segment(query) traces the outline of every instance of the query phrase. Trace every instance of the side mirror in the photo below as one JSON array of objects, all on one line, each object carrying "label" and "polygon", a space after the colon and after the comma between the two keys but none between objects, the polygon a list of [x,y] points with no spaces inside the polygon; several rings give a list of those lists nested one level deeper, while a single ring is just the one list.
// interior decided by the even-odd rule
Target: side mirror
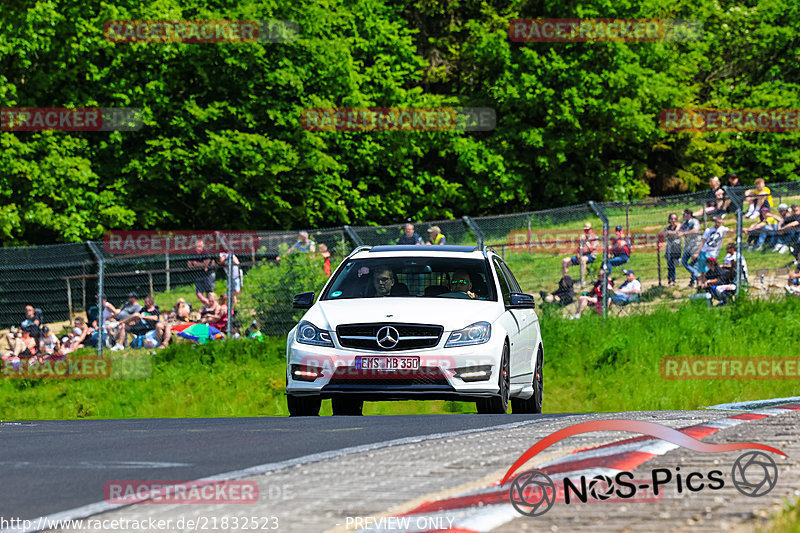
[{"label": "side mirror", "polygon": [[295,295],[293,299],[293,308],[298,309],[308,309],[312,306],[314,302],[315,292],[306,292]]},{"label": "side mirror", "polygon": [[510,308],[521,309],[531,309],[535,308],[535,303],[533,295],[524,293],[510,292],[510,304],[506,307]]}]

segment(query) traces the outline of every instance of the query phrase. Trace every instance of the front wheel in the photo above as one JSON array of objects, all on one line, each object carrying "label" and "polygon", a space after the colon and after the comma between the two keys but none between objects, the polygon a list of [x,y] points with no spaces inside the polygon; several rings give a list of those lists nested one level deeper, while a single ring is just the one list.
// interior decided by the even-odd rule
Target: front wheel
[{"label": "front wheel", "polygon": [[536,367],[533,375],[532,384],[534,391],[533,395],[527,399],[518,399],[516,398],[511,400],[512,408],[512,412],[516,414],[538,414],[542,412],[543,394],[543,376],[542,372],[543,354],[540,348],[537,359]]},{"label": "front wheel", "polygon": [[477,400],[476,405],[479,414],[503,414],[507,413],[508,409],[510,390],[510,365],[509,348],[507,344],[504,347],[501,362],[499,376],[499,392],[498,396]]},{"label": "front wheel", "polygon": [[338,398],[334,397],[332,400],[332,411],[334,416],[362,416],[363,404],[363,400],[360,400],[348,398]]},{"label": "front wheel", "polygon": [[321,400],[320,396],[301,396],[287,395],[287,404],[290,416],[318,416],[321,405]]}]

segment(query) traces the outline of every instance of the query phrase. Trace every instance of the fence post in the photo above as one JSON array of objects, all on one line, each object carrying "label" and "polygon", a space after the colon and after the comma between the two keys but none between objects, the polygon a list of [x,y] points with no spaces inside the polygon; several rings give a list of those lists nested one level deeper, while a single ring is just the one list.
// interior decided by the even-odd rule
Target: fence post
[{"label": "fence post", "polygon": [[365,244],[358,234],[348,225],[344,225],[343,227],[346,232],[356,247],[361,246]]},{"label": "fence post", "polygon": [[72,299],[71,282],[69,278],[66,278],[66,285],[67,293],[68,307],[69,321],[72,322],[73,320],[73,310]]},{"label": "fence post", "polygon": [[166,292],[170,292],[171,283],[170,276],[170,259],[169,252],[165,252],[165,282],[166,286],[165,288]]},{"label": "fence post", "polygon": [[532,251],[532,237],[531,222],[531,218],[530,213],[527,217],[527,235],[528,253],[530,254]]},{"label": "fence post", "polygon": [[94,255],[98,263],[98,288],[97,299],[98,317],[97,319],[99,331],[97,350],[98,357],[102,357],[105,341],[105,330],[103,322],[104,307],[102,302],[104,290],[104,258],[101,252],[96,247],[94,242],[89,241],[87,244]]},{"label": "fence post", "polygon": [[743,221],[743,197],[739,196],[738,191],[734,191],[730,186],[723,186],[723,190],[731,199],[732,204],[736,207],[736,264],[735,283],[736,287],[734,295],[737,300],[740,293],[741,280],[743,269],[742,243]]},{"label": "fence post", "polygon": [[603,225],[603,234],[602,277],[602,302],[603,320],[606,320],[608,312],[608,260],[609,238],[609,221],[603,210],[593,201],[589,201],[588,205],[601,220]]},{"label": "fence post", "polygon": [[230,340],[232,331],[232,321],[234,300],[233,289],[233,265],[234,263],[232,250],[228,250],[226,259],[227,275],[226,286],[227,284],[227,317],[226,338]]},{"label": "fence post", "polygon": [[465,225],[468,229],[472,230],[476,236],[477,242],[477,246],[481,249],[484,245],[484,236],[481,230],[478,226],[470,217],[465,215],[466,216],[462,216],[462,220]]}]

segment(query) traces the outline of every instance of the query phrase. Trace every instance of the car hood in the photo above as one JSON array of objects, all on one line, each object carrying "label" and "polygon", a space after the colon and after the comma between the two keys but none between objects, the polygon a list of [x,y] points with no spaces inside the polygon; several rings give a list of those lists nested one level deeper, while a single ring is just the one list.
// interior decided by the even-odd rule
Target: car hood
[{"label": "car hood", "polygon": [[440,298],[391,298],[358,299],[334,301],[329,300],[317,302],[303,317],[320,328],[332,331],[342,324],[385,322],[443,325],[445,331],[457,330],[479,321],[493,322],[504,312],[504,306],[498,302]]}]

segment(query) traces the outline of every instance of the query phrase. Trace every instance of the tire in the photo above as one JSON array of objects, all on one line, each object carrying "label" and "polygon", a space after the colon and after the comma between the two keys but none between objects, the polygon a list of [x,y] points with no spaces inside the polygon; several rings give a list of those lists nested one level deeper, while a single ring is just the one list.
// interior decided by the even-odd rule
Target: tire
[{"label": "tire", "polygon": [[536,367],[532,379],[532,385],[535,393],[528,399],[519,399],[515,398],[511,400],[513,414],[539,414],[542,412],[543,394],[543,376],[542,372],[543,358],[543,353],[541,347],[538,353]]},{"label": "tire", "polygon": [[507,414],[509,403],[510,379],[510,360],[508,344],[505,343],[501,360],[501,364],[498,383],[499,387],[499,392],[498,396],[477,400],[476,405],[478,414]]},{"label": "tire", "polygon": [[363,400],[359,400],[350,398],[338,398],[334,397],[332,400],[332,410],[334,416],[362,416],[363,404]]},{"label": "tire", "polygon": [[287,404],[290,416],[319,416],[319,412],[321,405],[321,400],[320,396],[301,396],[287,395]]}]

